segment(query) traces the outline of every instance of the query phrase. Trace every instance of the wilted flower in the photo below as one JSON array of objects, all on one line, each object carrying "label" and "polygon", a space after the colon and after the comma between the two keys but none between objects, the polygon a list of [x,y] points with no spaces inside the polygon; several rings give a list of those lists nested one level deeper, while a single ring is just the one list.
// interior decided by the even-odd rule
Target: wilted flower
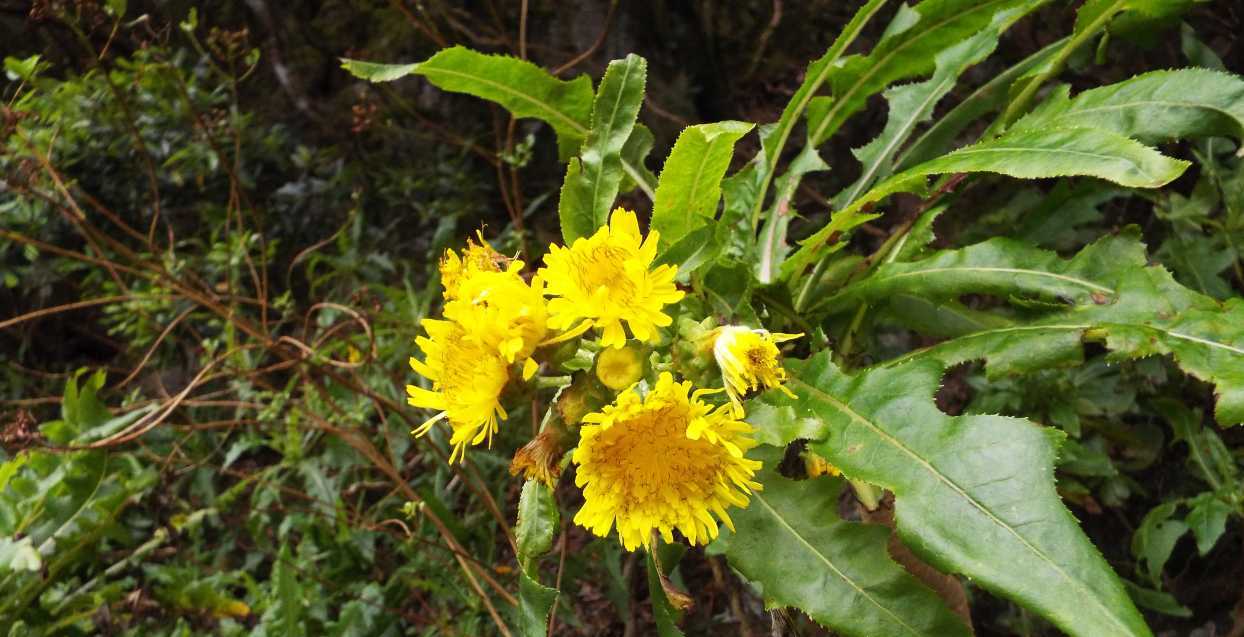
[{"label": "wilted flower", "polygon": [[743,416],[742,399],[747,393],[756,389],[778,388],[789,396],[795,396],[781,384],[786,380],[786,371],[781,367],[780,352],[775,344],[801,337],[802,334],[771,333],[762,329],[753,329],[741,326],[729,325],[718,328],[711,333],[713,355],[722,373],[725,388],[738,416]]}]

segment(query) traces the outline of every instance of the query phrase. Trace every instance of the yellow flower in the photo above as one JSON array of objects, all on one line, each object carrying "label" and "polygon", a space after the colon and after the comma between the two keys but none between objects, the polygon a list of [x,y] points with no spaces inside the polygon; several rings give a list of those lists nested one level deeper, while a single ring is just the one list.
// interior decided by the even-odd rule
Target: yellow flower
[{"label": "yellow flower", "polygon": [[624,390],[639,380],[643,376],[644,362],[641,349],[634,346],[627,346],[620,348],[606,348],[597,354],[595,362],[595,372],[598,379],[607,387],[616,391]]},{"label": "yellow flower", "polygon": [[673,320],[661,311],[663,306],[680,300],[684,294],[673,285],[677,267],[666,264],[650,270],[657,249],[658,232],[650,232],[646,239],[640,233],[635,213],[619,208],[613,212],[608,226],[601,228],[590,237],[577,239],[570,248],[553,245],[544,259],[545,267],[540,271],[547,283],[547,293],[554,297],[548,304],[550,326],[556,329],[567,329],[583,320],[602,331],[601,344],[606,347],[621,347],[626,339],[623,321],[637,339],[650,342],[658,336],[656,328],[669,325]]},{"label": "yellow flower", "polygon": [[547,314],[542,282],[537,275],[529,285],[519,274],[523,266],[523,261],[512,261],[505,271],[483,271],[467,272],[456,281],[455,298],[446,302],[443,316],[479,334],[486,343],[493,347],[510,363],[528,358],[547,334]]},{"label": "yellow flower", "polygon": [[642,398],[633,386],[620,394],[614,404],[584,417],[579,444],[572,457],[577,466],[576,485],[584,488],[585,503],[573,520],[603,538],[616,525],[620,541],[627,550],[649,546],[654,531],[658,531],[666,542],[672,542],[675,528],[694,544],[706,544],[718,534],[717,518],[733,530],[732,522],[724,509],[728,506],[746,507],[750,493],[762,487],[752,479],[762,463],[743,457],[755,444],[752,426],[733,417],[728,406],[714,407],[700,400],[705,391],[691,392],[691,382],[675,382],[668,372],[661,374],[655,386]]},{"label": "yellow flower", "polygon": [[747,393],[755,389],[778,388],[789,396],[795,395],[781,385],[786,378],[786,371],[781,367],[780,352],[775,344],[799,338],[802,334],[771,333],[766,330],[731,325],[718,328],[711,333],[713,354],[722,373],[725,388],[735,409],[735,415],[743,416],[742,399]]},{"label": "yellow flower", "polygon": [[445,301],[449,301],[458,298],[461,282],[475,273],[501,271],[501,265],[509,260],[498,253],[483,239],[482,234],[478,234],[479,244],[469,239],[461,257],[451,249],[445,251],[439,266]]},{"label": "yellow flower", "polygon": [[425,357],[424,362],[412,357],[409,362],[414,371],[432,381],[433,387],[431,391],[412,385],[407,385],[408,403],[413,406],[439,411],[413,432],[417,437],[426,434],[435,423],[443,419],[447,420],[453,431],[450,442],[453,447],[450,463],[463,457],[467,445],[477,445],[487,440],[490,445],[492,435],[498,431],[498,418],[505,420],[506,414],[500,403],[500,396],[509,378],[509,365],[496,349],[484,339],[456,322],[426,319],[422,323],[429,336],[415,339]]}]

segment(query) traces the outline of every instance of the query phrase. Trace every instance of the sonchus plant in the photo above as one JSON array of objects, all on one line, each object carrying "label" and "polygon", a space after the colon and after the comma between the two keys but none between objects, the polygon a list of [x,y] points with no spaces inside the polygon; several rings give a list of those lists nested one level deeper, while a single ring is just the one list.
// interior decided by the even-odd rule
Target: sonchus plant
[{"label": "sonchus plant", "polygon": [[[627,551],[650,551],[658,630],[676,635],[678,608],[659,591],[671,591],[658,548],[669,543],[707,544],[776,606],[795,607],[841,635],[969,635],[971,618],[892,558],[891,537],[961,591],[963,581],[1009,600],[1070,635],[1150,635],[1136,601],[1158,612],[1179,612],[1154,575],[1155,554],[1138,534],[1154,589],[1120,578],[1064,505],[1054,482],[1062,447],[1084,454],[1083,430],[987,413],[946,414],[933,401],[949,366],[983,359],[986,380],[1083,365],[1088,342],[1111,363],[1157,356],[1214,389],[1219,427],[1244,422],[1244,303],[1223,279],[1212,297],[1154,261],[1134,226],[1092,236],[1097,204],[1119,196],[1168,202],[1163,189],[1191,166],[1153,145],[1189,139],[1206,171],[1197,189],[1224,201],[1229,216],[1216,225],[1230,254],[1211,275],[1236,265],[1244,238],[1240,146],[1244,131],[1244,79],[1204,68],[1156,71],[1073,95],[1056,81],[1074,55],[1104,46],[1114,24],[1175,24],[1185,3],[1089,0],[1080,9],[1071,35],[1000,71],[949,108],[939,107],[968,70],[991,57],[1005,31],[1046,3],[1039,0],[931,0],[897,8],[867,1],[807,73],[777,122],[761,125],[728,121],[686,127],[655,177],[646,166],[654,136],[638,122],[647,64],[635,55],[611,63],[596,88],[585,76],[565,82],[527,61],[454,47],[408,66],[345,61],[347,70],[375,82],[416,74],[444,90],[471,94],[552,126],[566,169],[558,207],[563,245],[548,245],[539,268],[497,253],[482,239],[443,259],[444,318],[424,320],[408,402],[433,413],[418,435],[447,424],[452,463],[493,438],[520,401],[549,405],[539,434],[513,456],[512,473],[528,478],[519,503],[519,621],[523,634],[542,635],[559,592],[540,584],[537,560],[550,546],[559,513],[553,493],[569,466],[583,498],[572,520],[599,537],[615,537]],[[819,151],[878,94],[889,104],[886,123],[874,141],[854,150],[860,175],[818,209],[793,209],[802,179],[828,169]],[[933,222],[942,214],[992,215],[966,193],[1043,178],[1049,205],[1029,204],[998,237],[935,252]],[[1243,512],[1237,458],[1217,452],[1209,490],[1187,501],[1199,546],[1213,547],[1225,523]],[[1176,436],[1196,449],[1223,448],[1212,430],[1176,400]],[[892,500],[892,522],[876,525],[841,517],[839,496],[850,488],[865,514]],[[880,240],[853,240],[903,192],[913,202]],[[750,160],[734,162],[736,144],[755,132],[760,148]],[[845,54],[866,28],[883,33],[866,53]],[[1141,531],[1178,520],[1171,504]],[[616,207],[622,195],[641,204],[640,214]],[[1076,228],[1090,240],[1068,244],[1067,232]],[[884,31],[869,25],[882,15],[894,16]],[[786,451],[800,454],[802,463],[781,463]],[[1082,248],[1069,258],[1048,248]]]}]

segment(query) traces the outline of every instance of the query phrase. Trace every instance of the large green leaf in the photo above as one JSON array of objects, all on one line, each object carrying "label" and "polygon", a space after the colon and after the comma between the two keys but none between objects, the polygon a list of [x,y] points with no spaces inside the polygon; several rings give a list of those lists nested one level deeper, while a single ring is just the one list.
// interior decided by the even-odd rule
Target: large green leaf
[{"label": "large green leaf", "polygon": [[712,221],[716,215],[721,193],[721,181],[733,155],[734,144],[753,128],[753,124],[735,121],[722,122],[687,127],[680,134],[662,169],[657,186],[651,223],[652,228],[660,232],[660,244],[662,248],[669,248],[687,235]]},{"label": "large green leaf", "polygon": [[918,357],[934,357],[946,365],[983,357],[991,375],[1025,372],[1052,365],[1077,363],[1082,357],[1081,342],[1085,337],[1104,342],[1116,357],[1136,358],[1169,353],[1183,370],[1217,387],[1216,417],[1222,425],[1244,423],[1244,300],[1235,298],[1222,302],[1183,287],[1160,265],[1150,266],[1134,227],[1116,236],[1108,236],[1085,248],[1071,260],[1062,260],[1056,253],[1029,248],[1007,239],[996,239],[958,250],[943,251],[921,261],[881,265],[873,275],[853,285],[827,304],[833,310],[892,295],[909,294],[931,299],[945,299],[976,291],[1009,298],[1038,296],[1058,301],[1044,317],[1023,323],[982,330],[903,357],[899,362]]},{"label": "large green leaf", "polygon": [[559,213],[564,241],[569,245],[577,238],[589,235],[605,224],[624,177],[622,152],[633,131],[643,98],[646,75],[646,60],[631,53],[624,59],[611,62],[602,80],[592,107],[591,127],[580,151],[578,161],[571,163],[561,193]]},{"label": "large green leaf", "polygon": [[783,478],[776,469],[782,455],[777,450],[767,448],[755,455],[765,463],[757,477],[765,489],[752,495],[748,507],[733,514],[736,532],[723,531],[722,538],[730,564],[749,579],[759,584],[766,598],[785,606],[795,606],[838,634],[886,637],[905,635],[955,636],[971,634],[963,622],[932,592],[892,560],[886,551],[890,530],[883,526],[846,522],[838,515],[838,500],[846,484],[844,479],[827,477],[798,481]]},{"label": "large green leaf", "polygon": [[990,172],[1025,179],[1077,176],[1091,176],[1128,187],[1155,188],[1167,184],[1181,174],[1190,163],[1167,157],[1140,143],[1108,131],[1084,128],[1051,130],[1016,130],[999,137],[960,149],[897,174],[881,182],[850,205],[834,214],[831,223],[803,241],[801,249],[786,262],[787,275],[802,271],[830,247],[834,222],[845,223],[842,219],[859,215],[870,205],[899,192],[922,192],[926,187],[925,177],[936,174]]},{"label": "large green leaf", "polygon": [[1056,253],[1034,248],[1010,238],[996,238],[961,249],[941,251],[928,258],[912,262],[892,262],[881,265],[872,274],[824,301],[823,305],[830,312],[846,311],[860,304],[887,299],[898,292],[936,299],[944,299],[971,292],[1036,297],[1054,301],[1064,300],[1075,303],[1107,302],[1117,291],[1102,282],[1114,279],[1117,263],[1104,259],[1121,256],[1130,257],[1127,241],[1103,241],[1093,249],[1083,251],[1071,260],[1065,260]]},{"label": "large green leaf", "polygon": [[579,148],[587,132],[593,97],[591,80],[584,74],[570,81],[560,80],[535,64],[509,56],[483,54],[458,45],[440,51],[424,62],[414,64],[384,65],[343,59],[343,67],[355,75],[371,81],[391,81],[412,73],[424,76],[434,85],[444,90],[468,94],[497,103],[517,117],[532,117],[546,122],[556,131],[562,156],[567,157]]},{"label": "large green leaf", "polygon": [[795,432],[768,434],[783,440],[790,435],[808,436],[808,420],[820,422],[821,430],[809,446],[850,476],[894,491],[897,529],[904,544],[939,570],[966,575],[978,584],[1016,601],[1073,635],[1149,635],[1149,631],[1113,572],[1062,504],[1054,488],[1053,466],[1061,433],[1018,419],[996,416],[947,416],[932,403],[945,368],[939,361],[923,359],[890,368],[877,368],[852,376],[838,371],[826,351],[808,360],[789,363],[790,387],[798,398],[768,397],[797,418],[777,421],[776,426],[798,423]]},{"label": "large green leaf", "polygon": [[992,22],[973,36],[956,43],[941,51],[935,57],[936,70],[927,81],[888,88],[884,94],[889,106],[889,113],[886,125],[880,134],[868,144],[852,151],[862,164],[861,175],[832,201],[834,207],[841,208],[850,203],[876,180],[890,174],[894,156],[918,125],[931,117],[935,106],[954,86],[960,75],[970,67],[982,61],[995,50],[1000,34],[1016,20],[1042,3],[1036,0],[1028,5],[1005,9],[994,14]]},{"label": "large green leaf", "polygon": [[1153,71],[1119,83],[1088,90],[1070,99],[1066,85],[1061,87],[1038,108],[1015,123],[1012,129],[1031,129],[1073,127],[1101,129],[1153,143],[1176,139],[1211,136],[1228,136],[1244,141],[1244,79],[1214,70],[1191,68],[1169,71]]},{"label": "large green leaf", "polygon": [[[561,80],[532,63],[509,56],[483,54],[458,45],[439,52],[425,62],[412,64],[384,64],[342,59],[343,68],[360,78],[375,82],[392,81],[410,74],[423,75],[434,85],[444,90],[468,94],[495,102],[508,110],[516,117],[529,117],[539,119],[550,125],[557,135],[560,157],[566,161],[579,150],[593,125],[590,121],[595,97],[590,79],[583,74],[570,81]],[[642,165],[642,158],[650,147],[642,134],[632,144],[631,152],[625,152],[620,165],[628,180],[627,188],[637,185],[651,197],[653,189],[651,175]]]}]

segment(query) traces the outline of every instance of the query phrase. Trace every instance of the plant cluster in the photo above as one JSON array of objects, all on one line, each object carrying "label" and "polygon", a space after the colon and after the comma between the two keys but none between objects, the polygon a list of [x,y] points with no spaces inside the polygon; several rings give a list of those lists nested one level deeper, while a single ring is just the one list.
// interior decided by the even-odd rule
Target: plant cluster
[{"label": "plant cluster", "polygon": [[[533,446],[565,440],[585,500],[574,520],[603,536],[616,524],[624,548],[655,550],[647,535],[670,542],[674,527],[693,545],[717,535],[712,510],[731,531],[712,546],[773,603],[796,607],[843,635],[970,634],[964,616],[886,554],[889,532],[839,518],[832,506],[848,481],[865,511],[878,510],[880,495],[893,499],[893,529],[914,560],[1007,597],[1071,635],[1150,635],[1136,604],[1179,615],[1179,605],[1160,591],[1124,584],[1059,500],[1054,468],[1101,460],[1103,438],[1087,435],[1066,408],[1045,428],[1020,418],[985,413],[945,414],[933,401],[947,368],[982,359],[989,379],[1084,365],[1086,343],[1101,347],[1112,364],[1169,354],[1180,371],[1215,386],[1217,420],[1224,426],[1244,422],[1244,304],[1223,284],[1191,288],[1149,258],[1138,228],[1127,226],[1097,237],[1069,259],[1019,238],[1003,235],[949,250],[931,251],[935,220],[955,204],[957,192],[997,174],[1020,179],[1094,178],[1131,192],[1162,188],[1191,166],[1149,145],[1171,140],[1209,139],[1200,160],[1238,168],[1244,121],[1244,79],[1199,68],[1151,72],[1073,95],[1064,85],[1037,96],[1076,52],[1114,19],[1161,20],[1176,8],[1093,1],[1081,7],[1073,33],[1017,65],[938,118],[934,108],[964,72],[993,53],[1003,32],[1042,4],[927,2],[901,9],[869,54],[847,56],[845,51],[885,2],[865,2],[822,58],[813,62],[778,123],[759,128],[761,152],[727,178],[736,144],[754,125],[733,120],[684,129],[655,179],[642,169],[650,135],[638,123],[647,65],[636,55],[612,62],[595,90],[581,79],[565,82],[522,60],[453,47],[417,64],[390,65],[344,60],[345,69],[374,82],[418,74],[440,88],[484,98],[552,126],[567,166],[557,211],[568,249],[553,246],[527,289],[531,300],[500,314],[523,325],[467,317],[447,285],[446,324],[431,324],[420,348],[440,365],[412,362],[442,393],[410,388],[412,405],[445,410],[456,447],[491,439],[507,378],[501,356],[494,365],[453,365],[447,342],[464,339],[462,357],[493,341],[530,353],[545,333],[527,322],[546,313],[536,305],[542,287],[555,297],[547,308],[561,340],[597,326],[602,353],[625,345],[622,317],[640,342],[671,321],[660,308],[683,295],[663,286],[677,279],[688,287],[686,324],[694,328],[705,313],[747,326],[704,327],[732,405],[712,409],[667,371],[697,355],[680,322],[648,360],[649,376],[582,421],[577,443],[556,425],[558,401],[582,405],[586,374],[567,377]],[[792,247],[792,197],[804,176],[828,168],[817,151],[875,93],[901,79],[925,75],[928,80],[885,89],[890,113],[879,136],[855,151],[861,174],[829,201],[834,212]],[[1218,442],[1194,441],[1215,447],[1193,455],[1218,457],[1211,490],[1189,501],[1189,520],[1172,520],[1179,505],[1171,501],[1147,515],[1132,544],[1153,583],[1178,536],[1193,528],[1204,552],[1219,540],[1229,517],[1244,514],[1237,460]],[[950,339],[889,358],[876,346],[875,364],[859,367],[858,343],[882,337],[880,317]],[[920,203],[871,255],[851,255],[851,237],[899,193],[915,193]],[[644,244],[633,216],[624,210],[606,218],[619,194],[639,188],[652,199],[651,234]],[[1211,240],[1228,257],[1200,269],[1213,278],[1233,263],[1240,219],[1231,211]],[[794,325],[809,335],[806,358],[781,364],[772,329]],[[1218,440],[1189,408],[1155,401],[1159,413],[1180,420],[1175,439],[1199,435]],[[811,451],[807,469],[844,476],[795,481],[776,471],[783,452]],[[547,617],[555,591],[533,587],[519,598],[523,618]],[[1021,211],[1046,234],[1083,223],[1052,205],[1041,215]],[[697,484],[710,462],[687,449],[718,440],[730,448],[712,479]],[[561,454],[523,449],[516,465],[527,468],[531,455],[551,464],[527,475],[549,483]],[[577,352],[566,359],[606,380],[614,363]],[[1197,186],[1204,198],[1223,197],[1222,172],[1210,170]],[[954,147],[974,119],[998,113],[972,144]],[[780,174],[779,161],[801,123],[805,144]],[[524,367],[524,379],[542,365],[572,372],[555,353]],[[484,287],[472,305],[486,309],[508,295]],[[503,334],[464,338],[473,320]],[[744,392],[757,386],[776,389],[748,402]],[[1002,302],[963,304],[963,295],[982,295]],[[710,434],[715,429],[741,432],[740,439]],[[650,561],[654,579],[664,577],[659,559]],[[657,613],[663,634],[678,629]],[[607,248],[621,234],[631,245]]]},{"label": "plant cluster", "polygon": [[[778,3],[497,3],[223,3],[210,13],[110,2],[35,2],[28,24],[52,45],[6,58],[0,137],[0,474],[0,635],[563,635],[628,634],[1054,635],[1242,634],[1244,624],[1244,86],[1238,9],[1229,1],[1087,0],[1073,10],[1042,0]],[[336,57],[424,61],[389,65]]]}]

